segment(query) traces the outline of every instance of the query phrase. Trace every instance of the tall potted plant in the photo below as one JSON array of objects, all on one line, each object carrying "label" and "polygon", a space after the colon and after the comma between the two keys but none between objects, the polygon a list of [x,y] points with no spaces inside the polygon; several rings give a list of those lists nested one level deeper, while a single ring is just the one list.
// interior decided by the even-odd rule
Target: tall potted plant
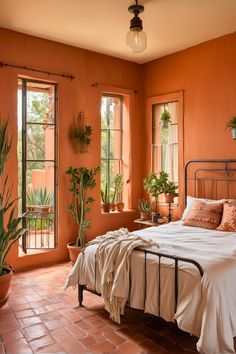
[{"label": "tall potted plant", "polygon": [[90,225],[90,221],[86,218],[87,214],[90,210],[90,207],[94,200],[92,197],[87,195],[89,190],[93,189],[96,185],[96,181],[95,178],[96,174],[100,172],[100,167],[95,167],[91,169],[84,167],[77,168],[69,167],[66,171],[66,173],[70,178],[71,185],[69,189],[73,195],[73,203],[68,203],[68,210],[78,225],[78,231],[76,241],[72,242],[67,245],[72,263],[76,263],[75,262],[80,251],[85,245],[86,241],[86,230]]},{"label": "tall potted plant", "polygon": [[111,206],[109,193],[108,190],[108,186],[106,182],[105,189],[106,190],[101,190],[102,207],[103,212],[108,212],[109,214]]},{"label": "tall potted plant", "polygon": [[123,184],[123,175],[121,173],[117,173],[114,177],[114,200],[116,197],[116,206],[118,211],[123,211],[124,207],[123,198],[122,200]]},{"label": "tall potted plant", "polygon": [[13,245],[18,241],[20,237],[24,235],[27,230],[25,228],[19,227],[23,216],[14,218],[15,213],[15,209],[14,205],[17,199],[18,198],[12,199],[11,195],[12,191],[12,187],[8,187],[8,174],[4,178],[5,168],[5,164],[8,159],[12,141],[8,139],[8,119],[2,122],[0,120],[0,308],[7,301],[10,285],[11,279],[13,274],[11,268],[6,265],[6,258]]},{"label": "tall potted plant", "polygon": [[168,174],[166,172],[162,171],[160,171],[159,176],[159,178],[157,174],[153,172],[150,173],[148,177],[145,178],[143,182],[144,186],[144,188],[154,199],[155,197],[155,213],[157,213],[158,209],[158,196],[164,192],[164,187],[167,182],[168,178]]}]

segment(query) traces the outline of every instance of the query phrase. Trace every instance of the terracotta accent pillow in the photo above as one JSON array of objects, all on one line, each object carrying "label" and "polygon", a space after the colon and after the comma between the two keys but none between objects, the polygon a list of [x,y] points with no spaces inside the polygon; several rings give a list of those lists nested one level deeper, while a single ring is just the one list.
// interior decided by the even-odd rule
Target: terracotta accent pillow
[{"label": "terracotta accent pillow", "polygon": [[223,213],[221,223],[218,228],[218,230],[223,231],[236,231],[236,204],[230,202],[228,203],[224,203],[223,209]]},{"label": "terracotta accent pillow", "polygon": [[188,226],[200,227],[210,229],[215,229],[220,224],[222,213],[223,203],[219,203],[219,202],[216,203],[200,201],[195,201],[192,207],[191,211],[189,215],[183,223],[183,225]]},{"label": "terracotta accent pillow", "polygon": [[[193,205],[195,201],[201,201],[209,203],[219,203],[224,204],[222,203],[226,202],[226,199],[213,200],[214,199],[199,198],[193,197],[189,195],[187,195],[187,204],[182,216],[182,219],[183,221],[186,220],[190,213]],[[229,200],[231,201],[235,201],[236,204],[236,200]]]}]

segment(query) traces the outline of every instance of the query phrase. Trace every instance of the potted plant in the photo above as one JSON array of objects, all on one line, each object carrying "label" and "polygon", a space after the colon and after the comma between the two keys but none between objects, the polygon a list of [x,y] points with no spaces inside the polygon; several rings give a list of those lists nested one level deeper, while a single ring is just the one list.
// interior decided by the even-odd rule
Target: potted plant
[{"label": "potted plant", "polygon": [[226,124],[226,129],[229,128],[227,129],[231,129],[232,135],[232,139],[236,140],[234,139],[236,139],[236,116],[232,116],[228,122]]},{"label": "potted plant", "polygon": [[124,207],[124,204],[122,200],[123,184],[123,177],[121,173],[117,173],[114,177],[114,192],[116,199],[116,205],[117,209],[119,212],[123,211]]},{"label": "potted plant", "polygon": [[101,190],[102,208],[103,212],[110,212],[110,207],[111,207],[109,194],[108,191],[108,187],[106,182],[105,189],[106,190]]},{"label": "potted plant", "polygon": [[7,301],[10,284],[13,273],[11,268],[6,265],[6,258],[13,245],[18,241],[20,237],[24,235],[27,230],[20,226],[23,216],[14,218],[15,212],[15,207],[13,206],[17,199],[11,199],[11,195],[12,189],[7,186],[8,182],[8,176],[3,177],[5,170],[5,164],[9,156],[11,145],[12,140],[8,141],[8,120],[5,120],[2,124],[0,121],[0,308]]},{"label": "potted plant", "polygon": [[161,115],[160,117],[160,121],[163,128],[168,128],[169,124],[170,122],[171,124],[171,117],[169,112],[165,109],[164,110]]},{"label": "potted plant", "polygon": [[168,181],[167,181],[164,186],[164,189],[163,189],[165,196],[165,202],[169,204],[170,204],[174,202],[174,197],[178,196],[178,193],[175,191],[179,188],[178,187],[174,182]]},{"label": "potted plant", "polygon": [[142,220],[146,220],[150,219],[150,213],[152,212],[152,208],[149,202],[150,201],[144,200],[146,199],[142,199],[138,201],[138,208],[140,212],[140,219]]},{"label": "potted plant", "polygon": [[95,178],[96,174],[100,172],[100,167],[95,167],[91,169],[84,167],[77,168],[69,167],[66,171],[66,173],[70,178],[71,185],[68,191],[72,192],[74,201],[68,204],[68,210],[78,225],[78,232],[77,237],[75,242],[71,242],[67,245],[70,255],[71,262],[74,264],[80,251],[85,245],[86,241],[86,235],[85,231],[90,225],[90,221],[86,217],[87,213],[90,211],[90,207],[94,200],[92,197],[87,195],[88,190],[92,189],[96,186],[96,182]]},{"label": "potted plant", "polygon": [[168,174],[166,172],[162,171],[159,172],[159,178],[158,175],[156,173],[152,172],[150,173],[148,177],[147,177],[143,180],[144,188],[154,199],[155,197],[155,207],[154,211],[156,215],[157,214],[158,208],[158,196],[164,192],[164,186],[167,182],[168,178]]},{"label": "potted plant", "polygon": [[113,211],[115,211],[116,207],[115,199],[116,193],[114,192],[111,196],[110,210]]},{"label": "potted plant", "polygon": [[84,128],[83,119],[83,114],[81,111],[78,116],[77,120],[71,127],[69,132],[69,136],[72,140],[74,145],[74,149],[76,153],[83,153],[87,151],[87,148],[91,141],[91,137],[90,137],[93,132],[92,127],[87,125]]}]

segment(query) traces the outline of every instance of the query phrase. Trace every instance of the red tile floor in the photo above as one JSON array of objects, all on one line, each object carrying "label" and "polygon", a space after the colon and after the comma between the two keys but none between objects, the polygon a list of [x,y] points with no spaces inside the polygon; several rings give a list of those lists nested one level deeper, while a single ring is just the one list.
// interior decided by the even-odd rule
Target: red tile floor
[{"label": "red tile floor", "polygon": [[108,313],[104,310],[102,301],[98,296],[85,292],[83,308],[74,308],[77,304],[77,289],[62,290],[65,280],[71,268],[70,264],[66,263],[14,274],[10,296],[7,304],[0,309],[0,354],[8,354],[15,353],[19,354],[38,353],[150,353],[165,354],[169,353],[182,354],[197,353],[195,346],[197,339],[181,331],[173,324],[168,324],[156,317],[145,314],[141,311],[126,308],[125,316],[120,325],[108,320]]}]

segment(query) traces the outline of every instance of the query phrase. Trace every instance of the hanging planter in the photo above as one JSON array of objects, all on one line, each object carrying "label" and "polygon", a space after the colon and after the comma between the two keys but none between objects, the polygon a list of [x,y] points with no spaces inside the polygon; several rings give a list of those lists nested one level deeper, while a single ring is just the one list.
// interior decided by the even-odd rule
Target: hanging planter
[{"label": "hanging planter", "polygon": [[226,129],[231,129],[232,137],[233,140],[236,140],[236,116],[232,116],[230,120],[226,123]]},{"label": "hanging planter", "polygon": [[231,129],[232,137],[233,140],[236,140],[236,127]]},{"label": "hanging planter", "polygon": [[170,114],[165,108],[164,110],[160,117],[160,123],[161,127],[166,128],[164,129],[168,128],[169,124],[170,122],[171,124],[171,119]]},{"label": "hanging planter", "polygon": [[89,143],[90,145],[91,139],[90,137],[93,132],[92,127],[90,126],[84,126],[84,116],[82,112],[80,112],[75,123],[72,125],[70,129],[69,136],[73,142],[74,147],[74,151],[77,153],[83,153],[87,152],[88,148]]}]

